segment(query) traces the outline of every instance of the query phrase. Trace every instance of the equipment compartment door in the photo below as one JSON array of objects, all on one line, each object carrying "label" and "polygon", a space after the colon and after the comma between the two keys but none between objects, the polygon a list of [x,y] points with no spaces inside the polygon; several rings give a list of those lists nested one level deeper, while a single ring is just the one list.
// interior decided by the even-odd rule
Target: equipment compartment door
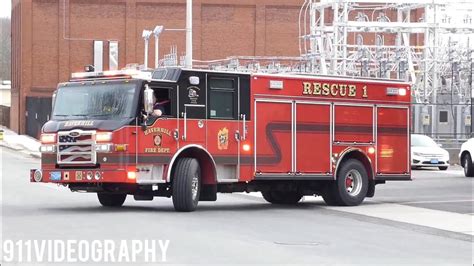
[{"label": "equipment compartment door", "polygon": [[409,128],[408,108],[382,107],[377,107],[377,172],[379,174],[402,174],[409,173],[410,163],[409,158],[410,148],[409,137],[410,139]]},{"label": "equipment compartment door", "polygon": [[331,156],[330,151],[331,153],[330,124],[331,108],[330,104],[322,104],[296,103],[296,127],[295,154],[296,172],[301,174],[324,173],[331,173],[331,165],[330,160]]},{"label": "equipment compartment door", "polygon": [[350,144],[357,143],[372,144],[374,141],[374,107],[371,105],[349,105],[337,104],[334,108],[334,137],[333,141],[337,144],[342,143],[346,143]]},{"label": "equipment compartment door", "polygon": [[289,101],[270,101],[256,100],[255,111],[256,116],[255,121],[255,146],[256,172],[264,174],[267,173],[274,173],[287,174],[293,172],[292,166],[293,132],[293,112],[292,114],[293,104]]}]

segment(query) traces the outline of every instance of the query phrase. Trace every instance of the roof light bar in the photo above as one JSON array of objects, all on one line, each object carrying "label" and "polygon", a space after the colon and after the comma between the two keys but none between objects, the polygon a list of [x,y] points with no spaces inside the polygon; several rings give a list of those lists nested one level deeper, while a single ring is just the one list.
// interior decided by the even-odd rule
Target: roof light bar
[{"label": "roof light bar", "polygon": [[129,69],[127,70],[110,71],[96,72],[80,72],[72,73],[71,78],[74,79],[98,78],[103,77],[107,77],[126,76],[134,77],[136,76],[146,78],[151,78],[151,73],[147,73],[137,70],[133,69]]}]

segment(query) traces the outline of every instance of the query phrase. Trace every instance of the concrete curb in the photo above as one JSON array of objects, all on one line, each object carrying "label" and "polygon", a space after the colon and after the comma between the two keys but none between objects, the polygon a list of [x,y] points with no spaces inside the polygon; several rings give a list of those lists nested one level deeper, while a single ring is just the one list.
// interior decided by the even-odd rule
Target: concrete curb
[{"label": "concrete curb", "polygon": [[25,135],[19,135],[5,127],[1,126],[0,128],[3,132],[3,138],[0,142],[0,146],[19,152],[26,154],[35,158],[41,158],[41,153],[38,151],[41,145],[39,141],[29,136]]}]

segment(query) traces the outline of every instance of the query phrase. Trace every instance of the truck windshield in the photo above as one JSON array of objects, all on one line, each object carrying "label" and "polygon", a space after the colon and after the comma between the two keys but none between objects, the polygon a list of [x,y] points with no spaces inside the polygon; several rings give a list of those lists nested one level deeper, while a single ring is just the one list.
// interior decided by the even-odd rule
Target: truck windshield
[{"label": "truck windshield", "polygon": [[62,87],[58,89],[54,105],[52,118],[57,120],[70,119],[89,119],[112,120],[130,118],[134,116],[133,107],[134,109],[134,101],[137,85],[132,83],[121,84],[113,84],[83,85],[75,85],[66,87]]}]

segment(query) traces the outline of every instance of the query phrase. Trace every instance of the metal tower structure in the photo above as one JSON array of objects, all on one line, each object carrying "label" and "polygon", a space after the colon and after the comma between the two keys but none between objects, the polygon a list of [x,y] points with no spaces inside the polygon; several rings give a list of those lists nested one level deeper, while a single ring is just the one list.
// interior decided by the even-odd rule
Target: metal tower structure
[{"label": "metal tower structure", "polygon": [[470,0],[441,1],[434,0],[306,0],[300,11],[300,53],[305,62],[305,71],[326,74],[404,79],[413,83],[414,113],[413,130],[418,133],[441,135],[452,132],[456,135],[465,135],[472,132],[471,127],[472,74],[474,39],[474,3]]}]

